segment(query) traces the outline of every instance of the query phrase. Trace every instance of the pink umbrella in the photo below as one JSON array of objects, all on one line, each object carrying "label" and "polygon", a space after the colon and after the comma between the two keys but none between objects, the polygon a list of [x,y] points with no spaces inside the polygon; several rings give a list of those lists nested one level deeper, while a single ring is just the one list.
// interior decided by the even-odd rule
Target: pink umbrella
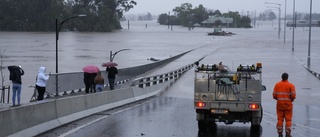
[{"label": "pink umbrella", "polygon": [[89,65],[85,66],[82,70],[87,73],[97,73],[101,70],[96,66],[92,65]]},{"label": "pink umbrella", "polygon": [[105,67],[113,67],[118,66],[118,64],[114,62],[108,62],[104,63],[100,66]]}]

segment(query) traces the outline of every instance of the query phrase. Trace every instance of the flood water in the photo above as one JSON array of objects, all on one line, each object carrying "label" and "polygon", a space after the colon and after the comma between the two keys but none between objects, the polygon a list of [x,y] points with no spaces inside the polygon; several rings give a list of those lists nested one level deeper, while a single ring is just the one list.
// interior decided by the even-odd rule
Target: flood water
[{"label": "flood water", "polygon": [[[246,29],[225,29],[225,31],[230,31],[236,33],[231,39],[224,37],[216,37],[208,36],[206,32],[212,32],[213,28],[196,28],[191,31],[184,27],[178,26],[173,26],[173,30],[167,28],[169,26],[162,26],[156,23],[156,21],[135,22],[131,21],[129,30],[127,27],[127,22],[121,22],[124,29],[110,33],[82,32],[60,32],[58,44],[58,73],[77,72],[81,72],[84,66],[90,64],[99,66],[102,71],[104,69],[101,64],[109,61],[110,51],[116,52],[122,49],[131,49],[120,52],[115,56],[114,61],[119,64],[118,68],[124,68],[146,64],[152,62],[147,59],[152,57],[158,59],[164,59],[181,53],[186,51],[204,46],[208,44],[215,44],[222,47],[226,43],[230,43],[230,40],[235,41],[239,41],[239,46],[254,45],[266,46],[275,45],[285,48],[299,59],[302,64],[307,64],[308,48],[308,41],[309,33],[308,28],[295,28],[295,51],[291,52],[292,42],[292,29],[287,26],[286,33],[286,43],[284,43],[284,34],[282,30],[281,35],[281,39],[278,38],[278,31],[273,27],[271,22],[259,22],[258,28]],[[39,67],[43,66],[47,67],[47,73],[51,72],[56,73],[56,51],[55,32],[0,32],[0,51],[4,51],[3,66],[17,65],[21,65],[26,74],[22,77],[22,103],[28,103],[33,93],[33,89],[27,86],[35,84],[35,79]],[[311,47],[311,69],[320,72],[320,28],[312,28]],[[9,71],[3,68],[4,78],[4,85],[10,84],[9,78]]]}]

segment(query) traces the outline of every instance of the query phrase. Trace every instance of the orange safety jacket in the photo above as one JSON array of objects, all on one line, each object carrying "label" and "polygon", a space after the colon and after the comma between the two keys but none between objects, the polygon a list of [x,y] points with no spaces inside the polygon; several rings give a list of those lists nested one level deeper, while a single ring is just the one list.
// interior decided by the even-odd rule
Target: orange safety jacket
[{"label": "orange safety jacket", "polygon": [[277,100],[277,110],[292,110],[293,106],[292,102],[296,97],[295,86],[291,83],[286,80],[284,82],[283,80],[281,81],[276,83],[275,87],[274,88],[273,94],[273,98]]}]

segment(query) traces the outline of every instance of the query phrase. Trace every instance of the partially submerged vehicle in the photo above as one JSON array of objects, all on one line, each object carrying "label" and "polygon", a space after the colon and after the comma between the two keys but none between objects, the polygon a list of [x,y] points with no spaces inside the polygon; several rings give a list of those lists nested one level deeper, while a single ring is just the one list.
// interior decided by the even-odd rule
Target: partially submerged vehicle
[{"label": "partially submerged vehicle", "polygon": [[227,36],[236,35],[234,33],[230,32],[223,31],[221,28],[214,28],[214,31],[209,33],[208,34],[208,35],[221,36]]},{"label": "partially submerged vehicle", "polygon": [[199,68],[195,70],[194,89],[194,107],[196,111],[196,118],[198,122],[198,126],[199,130],[202,130],[216,122],[223,122],[226,124],[232,124],[235,122],[239,122],[246,123],[250,122],[252,126],[259,127],[262,120],[263,112],[261,100],[261,92],[267,89],[262,83],[262,63],[258,63],[255,65],[240,65],[237,69],[237,71],[228,71],[220,72],[218,69],[218,65],[202,64]]}]

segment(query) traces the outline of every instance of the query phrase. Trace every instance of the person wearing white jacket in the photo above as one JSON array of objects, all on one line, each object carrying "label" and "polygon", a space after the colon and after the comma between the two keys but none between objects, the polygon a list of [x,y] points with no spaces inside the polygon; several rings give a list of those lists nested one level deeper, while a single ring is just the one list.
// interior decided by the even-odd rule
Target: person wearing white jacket
[{"label": "person wearing white jacket", "polygon": [[43,100],[45,91],[46,91],[46,83],[49,78],[49,75],[44,74],[46,73],[46,68],[44,67],[40,67],[39,70],[39,72],[36,79],[36,88],[38,92],[38,96],[37,99],[38,101]]}]

